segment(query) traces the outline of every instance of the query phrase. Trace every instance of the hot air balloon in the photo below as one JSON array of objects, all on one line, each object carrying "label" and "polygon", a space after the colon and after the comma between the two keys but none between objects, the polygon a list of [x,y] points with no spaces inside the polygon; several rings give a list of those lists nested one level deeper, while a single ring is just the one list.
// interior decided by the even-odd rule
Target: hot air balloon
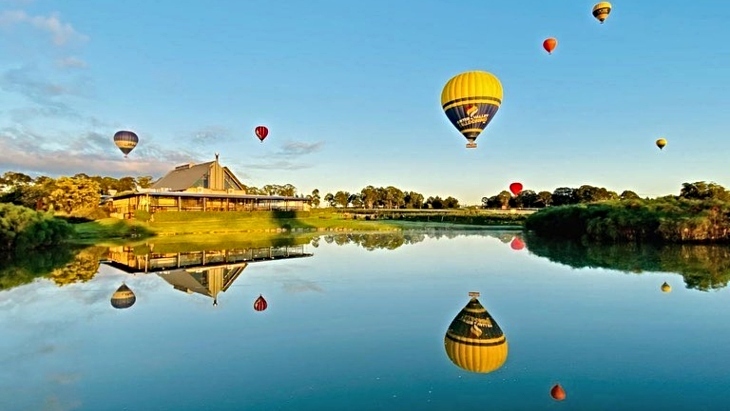
[{"label": "hot air balloon", "polygon": [[661,291],[667,293],[671,292],[671,286],[666,282],[664,282],[661,287]]},{"label": "hot air balloon", "polygon": [[554,49],[555,49],[557,45],[557,41],[556,39],[551,37],[543,41],[543,47],[550,55]]},{"label": "hot air balloon", "polygon": [[111,298],[111,304],[114,308],[121,309],[128,308],[132,306],[136,301],[136,297],[134,293],[123,283],[113,294]]},{"label": "hot air balloon", "polygon": [[609,15],[612,9],[611,3],[607,2],[600,2],[595,4],[592,11],[593,16],[603,24]]},{"label": "hot air balloon", "polygon": [[516,196],[522,191],[523,187],[524,186],[520,183],[518,182],[514,182],[510,184],[509,188],[513,195]]},{"label": "hot air balloon", "polygon": [[265,299],[264,299],[261,294],[255,301],[253,306],[255,311],[262,311],[266,309],[268,305]]},{"label": "hot air balloon", "polygon": [[450,121],[467,140],[466,148],[477,148],[475,140],[493,119],[501,105],[503,94],[502,86],[498,78],[490,73],[482,71],[470,71],[458,74],[449,80],[443,88],[441,99],[442,108]]},{"label": "hot air balloon", "polygon": [[660,138],[656,140],[656,144],[657,146],[660,150],[664,148],[667,144],[667,140],[663,138]]},{"label": "hot air balloon", "polygon": [[257,126],[254,131],[259,140],[263,143],[264,140],[267,136],[269,132],[268,128],[264,126]]},{"label": "hot air balloon", "polygon": [[467,371],[478,373],[488,373],[497,370],[506,362],[508,351],[507,341],[500,327],[478,300],[479,292],[469,292],[471,299],[468,303],[458,314],[450,324],[444,340],[445,348],[448,357],[455,365]]},{"label": "hot air balloon", "polygon": [[550,392],[552,398],[558,401],[563,401],[566,397],[566,393],[564,389],[562,388],[560,384],[555,384],[557,385],[553,386]]},{"label": "hot air balloon", "polygon": [[514,250],[518,251],[523,249],[525,245],[523,241],[518,237],[516,237],[511,241],[510,246],[510,247]]},{"label": "hot air balloon", "polygon": [[116,146],[124,153],[124,157],[127,158],[128,154],[135,148],[139,141],[138,136],[134,132],[122,130],[115,133],[113,139]]}]

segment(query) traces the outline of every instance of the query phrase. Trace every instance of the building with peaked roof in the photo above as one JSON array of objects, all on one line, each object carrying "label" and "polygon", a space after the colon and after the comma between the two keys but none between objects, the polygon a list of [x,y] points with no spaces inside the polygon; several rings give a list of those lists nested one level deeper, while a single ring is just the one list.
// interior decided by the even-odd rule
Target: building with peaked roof
[{"label": "building with peaked roof", "polygon": [[114,195],[111,200],[112,217],[123,218],[132,218],[136,210],[143,210],[152,213],[168,211],[226,211],[301,210],[305,211],[309,209],[306,198],[297,197],[250,195],[246,193],[246,187],[229,168],[219,164],[219,156],[216,152],[215,161],[198,164],[187,164],[176,167],[156,182],[148,189],[139,189],[133,192],[125,192]]}]

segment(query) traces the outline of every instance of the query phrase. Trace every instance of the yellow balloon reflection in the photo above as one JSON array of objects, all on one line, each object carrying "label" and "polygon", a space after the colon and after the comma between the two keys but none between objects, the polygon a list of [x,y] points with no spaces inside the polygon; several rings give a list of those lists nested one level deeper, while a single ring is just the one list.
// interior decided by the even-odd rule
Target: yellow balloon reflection
[{"label": "yellow balloon reflection", "polygon": [[666,282],[664,282],[661,286],[661,291],[667,293],[671,292],[671,286]]},{"label": "yellow balloon reflection", "polygon": [[506,361],[508,353],[508,343],[500,327],[478,300],[479,292],[469,292],[471,299],[465,307],[459,312],[450,325],[444,340],[446,353],[451,361],[457,366],[467,371],[478,373],[489,373],[501,368]]},{"label": "yellow balloon reflection", "polygon": [[111,305],[115,308],[119,309],[123,309],[131,307],[136,302],[136,298],[135,294],[130,290],[126,284],[122,284],[114,293],[111,298]]}]

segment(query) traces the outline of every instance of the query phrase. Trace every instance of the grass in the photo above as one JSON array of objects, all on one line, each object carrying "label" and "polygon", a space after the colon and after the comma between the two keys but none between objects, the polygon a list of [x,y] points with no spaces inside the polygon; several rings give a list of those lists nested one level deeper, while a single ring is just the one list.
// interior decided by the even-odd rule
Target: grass
[{"label": "grass", "polygon": [[369,210],[368,214],[360,210],[333,211],[325,209],[306,212],[289,211],[255,212],[173,212],[157,213],[151,221],[147,222],[109,218],[74,225],[76,232],[74,242],[84,244],[99,244],[105,241],[116,244],[139,240],[154,236],[164,237],[168,236],[185,237],[189,240],[193,236],[204,234],[214,234],[219,235],[245,233],[249,236],[259,234],[283,234],[322,231],[391,231],[407,229],[439,228],[462,229],[480,229],[486,226],[519,227],[526,216],[516,213],[475,210]]}]

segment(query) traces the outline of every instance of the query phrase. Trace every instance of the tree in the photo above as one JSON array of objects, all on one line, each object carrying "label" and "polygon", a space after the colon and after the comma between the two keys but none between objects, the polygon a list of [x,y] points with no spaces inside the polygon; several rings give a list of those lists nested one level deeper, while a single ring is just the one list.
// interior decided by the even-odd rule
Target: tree
[{"label": "tree", "polygon": [[359,193],[351,193],[348,199],[348,203],[352,205],[355,208],[362,208],[364,203],[363,203],[361,194]]},{"label": "tree", "polygon": [[509,207],[509,203],[512,197],[511,193],[505,190],[503,190],[497,195],[499,202],[500,206],[502,209],[506,209]]},{"label": "tree", "polygon": [[560,187],[555,189],[551,196],[552,204],[556,206],[573,204],[577,204],[578,200],[574,189],[567,187]]},{"label": "tree", "polygon": [[89,178],[77,177],[61,177],[55,182],[53,191],[49,195],[49,204],[53,206],[53,209],[62,211],[69,214],[75,211],[97,207],[100,203],[99,184]]},{"label": "tree", "polygon": [[540,208],[545,207],[552,205],[552,195],[550,192],[546,191],[542,191],[538,193],[537,194],[537,198],[536,207]]},{"label": "tree", "polygon": [[331,193],[327,193],[324,198],[325,202],[327,202],[329,207],[335,207],[334,195]]},{"label": "tree", "polygon": [[292,197],[295,196],[296,192],[296,187],[291,184],[287,184],[283,186],[279,186],[277,191],[279,195],[284,196],[288,196]]},{"label": "tree", "polygon": [[319,207],[320,203],[320,193],[318,189],[314,189],[311,194],[311,199],[310,204],[314,206],[315,208]]},{"label": "tree", "polygon": [[538,201],[538,197],[536,193],[532,190],[522,190],[515,198],[515,202],[517,207],[524,208],[536,208]]},{"label": "tree", "polygon": [[17,172],[8,171],[3,174],[0,178],[0,191],[11,191],[16,189],[16,188],[29,185],[33,180],[31,177],[25,174]]},{"label": "tree", "polygon": [[413,191],[409,191],[405,196],[404,201],[405,199],[405,206],[408,208],[419,209],[423,207],[424,197],[422,194]]},{"label": "tree", "polygon": [[364,203],[365,208],[372,209],[376,203],[378,199],[378,193],[376,189],[371,185],[369,185],[361,190],[361,197]]},{"label": "tree", "polygon": [[459,208],[459,200],[451,196],[450,196],[443,200],[444,209],[445,208],[450,209],[454,209]]},{"label": "tree", "polygon": [[141,188],[149,188],[152,186],[153,178],[152,176],[138,176],[136,179],[136,184]]},{"label": "tree", "polygon": [[343,208],[347,208],[349,204],[350,194],[349,192],[345,191],[338,191],[334,194],[333,198],[335,205],[339,205],[343,207]]},{"label": "tree", "polygon": [[730,193],[723,187],[715,183],[707,183],[703,181],[692,183],[684,183],[683,182],[679,197],[687,199],[694,199],[698,200],[711,199],[726,201],[730,201]]},{"label": "tree", "polygon": [[623,201],[626,200],[635,200],[640,199],[640,196],[633,191],[629,190],[625,190],[620,194],[619,199]]}]

